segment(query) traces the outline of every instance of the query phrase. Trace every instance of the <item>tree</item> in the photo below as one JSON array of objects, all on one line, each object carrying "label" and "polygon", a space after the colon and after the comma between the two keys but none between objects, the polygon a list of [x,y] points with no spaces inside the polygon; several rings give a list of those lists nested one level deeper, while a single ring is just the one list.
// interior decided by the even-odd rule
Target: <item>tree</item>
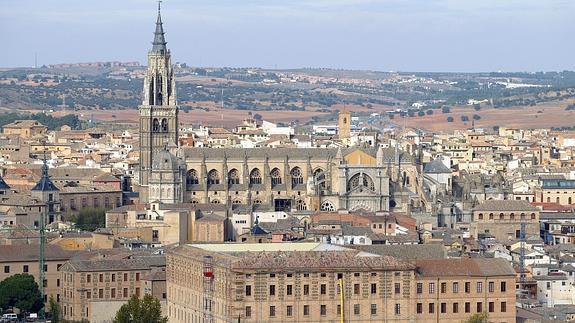
[{"label": "tree", "polygon": [[449,113],[451,112],[449,107],[447,106],[443,106],[442,109],[442,113]]},{"label": "tree", "polygon": [[481,118],[481,116],[476,114],[474,114],[473,117],[474,120],[480,120]]},{"label": "tree", "polygon": [[425,112],[423,111],[419,111],[418,114],[419,117],[421,117],[425,116]]},{"label": "tree", "polygon": [[17,274],[7,278],[0,282],[0,308],[5,309],[14,307],[23,312],[34,313],[38,312],[43,306],[43,301],[37,284],[33,276],[28,274]]},{"label": "tree", "polygon": [[136,295],[133,295],[130,300],[119,309],[113,321],[115,323],[167,323],[168,321],[167,317],[162,317],[160,301],[149,294],[145,294],[143,298],[139,299]]},{"label": "tree", "polygon": [[462,122],[466,122],[469,121],[469,117],[465,115],[463,115],[462,117],[461,115],[461,120]]},{"label": "tree", "polygon": [[433,115],[434,111],[432,109],[428,109],[426,112],[427,115]]},{"label": "tree", "polygon": [[80,210],[80,211],[76,219],[76,223],[77,227],[83,230],[92,231],[96,230],[96,229],[105,227],[105,210],[102,208],[84,208]]},{"label": "tree", "polygon": [[476,111],[479,111],[481,108],[480,104],[474,104],[473,106]]},{"label": "tree", "polygon": [[450,117],[447,118],[447,122],[453,122],[454,120],[454,118],[450,116]]},{"label": "tree", "polygon": [[464,322],[466,323],[488,323],[488,314],[486,313],[479,313],[472,315],[469,319]]},{"label": "tree", "polygon": [[49,301],[49,314],[52,323],[59,323],[60,321],[60,307],[58,303],[54,300],[53,296],[50,296]]}]

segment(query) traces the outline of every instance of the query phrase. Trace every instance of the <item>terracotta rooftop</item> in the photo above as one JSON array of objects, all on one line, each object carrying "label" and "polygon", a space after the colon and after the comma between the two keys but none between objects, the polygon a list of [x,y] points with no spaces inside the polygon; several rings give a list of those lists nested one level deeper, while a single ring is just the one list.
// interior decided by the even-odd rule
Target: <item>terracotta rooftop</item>
[{"label": "terracotta rooftop", "polygon": [[497,276],[512,276],[516,274],[511,265],[507,260],[500,258],[465,258],[463,259],[444,259],[422,260],[416,260],[417,272],[420,276],[435,277],[460,276],[478,277]]}]

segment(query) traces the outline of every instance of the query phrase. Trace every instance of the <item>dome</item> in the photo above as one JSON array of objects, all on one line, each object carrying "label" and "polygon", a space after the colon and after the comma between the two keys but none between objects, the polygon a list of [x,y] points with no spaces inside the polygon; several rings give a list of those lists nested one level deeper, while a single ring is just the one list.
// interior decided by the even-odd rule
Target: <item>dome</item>
[{"label": "dome", "polygon": [[179,163],[178,158],[168,151],[169,150],[161,149],[154,157],[152,163],[152,170],[174,170],[179,169]]}]

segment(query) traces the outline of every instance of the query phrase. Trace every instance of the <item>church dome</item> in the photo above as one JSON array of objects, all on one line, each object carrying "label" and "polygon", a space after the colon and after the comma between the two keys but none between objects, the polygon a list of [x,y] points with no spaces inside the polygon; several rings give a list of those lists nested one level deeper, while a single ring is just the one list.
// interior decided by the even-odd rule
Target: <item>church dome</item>
[{"label": "church dome", "polygon": [[167,150],[161,149],[154,157],[152,163],[152,170],[174,170],[179,169],[179,163],[178,158]]}]

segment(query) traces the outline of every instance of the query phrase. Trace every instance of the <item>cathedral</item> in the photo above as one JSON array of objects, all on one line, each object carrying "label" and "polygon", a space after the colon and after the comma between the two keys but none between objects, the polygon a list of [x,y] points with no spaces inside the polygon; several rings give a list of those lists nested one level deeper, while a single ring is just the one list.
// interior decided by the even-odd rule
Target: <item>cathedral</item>
[{"label": "cathedral", "polygon": [[[143,102],[139,108],[140,152],[139,184],[140,200],[144,202],[158,202],[166,204],[192,203],[197,204],[226,204],[230,210],[237,208],[246,208],[251,211],[336,211],[342,209],[353,211],[378,212],[393,209],[405,210],[408,205],[420,207],[423,184],[418,175],[421,165],[418,154],[405,152],[395,148],[350,147],[330,148],[203,148],[179,147],[178,132],[178,110],[175,79],[170,52],[167,48],[160,12],[158,13],[152,48],[148,53],[148,67],[144,81]],[[346,112],[340,116],[339,124],[342,129],[340,136],[343,144],[349,137],[350,112]]]}]

